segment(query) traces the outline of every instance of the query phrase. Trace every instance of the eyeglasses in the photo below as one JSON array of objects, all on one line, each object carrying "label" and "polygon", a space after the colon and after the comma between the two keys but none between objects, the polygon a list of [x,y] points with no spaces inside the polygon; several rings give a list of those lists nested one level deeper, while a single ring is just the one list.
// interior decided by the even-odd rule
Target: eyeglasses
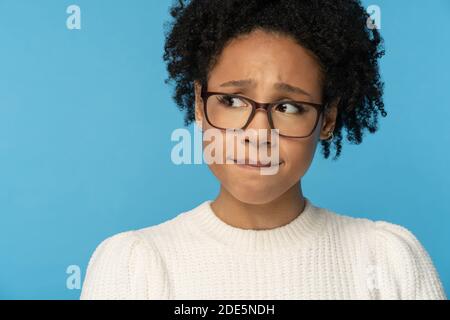
[{"label": "eyeglasses", "polygon": [[315,130],[326,105],[302,101],[282,101],[270,103],[259,103],[249,98],[234,94],[215,92],[209,92],[202,89],[201,96],[203,100],[204,111],[207,122],[214,128],[225,130],[228,129],[244,129],[250,124],[258,109],[262,109],[266,111],[271,129],[278,129],[280,136],[295,138],[305,138],[311,136]]}]

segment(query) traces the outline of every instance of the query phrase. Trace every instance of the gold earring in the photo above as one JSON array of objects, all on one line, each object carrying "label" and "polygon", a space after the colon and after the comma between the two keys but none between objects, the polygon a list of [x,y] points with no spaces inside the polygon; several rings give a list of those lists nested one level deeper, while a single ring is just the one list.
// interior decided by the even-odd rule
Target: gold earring
[{"label": "gold earring", "polygon": [[329,134],[329,138],[324,141],[332,141],[334,139],[334,135],[333,131],[330,131]]}]

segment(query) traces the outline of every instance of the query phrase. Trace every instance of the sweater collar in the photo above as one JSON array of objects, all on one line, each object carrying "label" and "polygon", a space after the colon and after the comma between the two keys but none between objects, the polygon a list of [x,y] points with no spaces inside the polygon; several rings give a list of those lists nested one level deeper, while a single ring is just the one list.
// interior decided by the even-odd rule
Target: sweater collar
[{"label": "sweater collar", "polygon": [[325,214],[324,210],[316,206],[305,196],[305,209],[295,218],[287,224],[274,228],[261,230],[249,229],[245,229],[232,226],[223,221],[216,215],[211,206],[212,200],[205,201],[195,208],[190,211],[193,223],[197,225],[201,230],[221,243],[235,250],[249,252],[261,251],[282,250],[295,247],[306,247],[323,228],[325,221]]}]

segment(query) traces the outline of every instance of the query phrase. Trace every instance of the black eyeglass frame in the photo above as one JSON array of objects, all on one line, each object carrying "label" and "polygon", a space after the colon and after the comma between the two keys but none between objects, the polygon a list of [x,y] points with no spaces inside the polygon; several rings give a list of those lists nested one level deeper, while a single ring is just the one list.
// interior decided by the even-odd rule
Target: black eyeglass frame
[{"label": "black eyeglass frame", "polygon": [[[220,92],[207,91],[202,89],[201,92],[201,97],[203,101],[203,107],[205,116],[208,123],[213,127],[217,129],[223,130],[232,129],[245,129],[250,124],[254,117],[256,113],[257,109],[262,109],[266,111],[268,119],[271,129],[276,129],[274,126],[271,111],[273,107],[283,103],[304,104],[309,105],[313,107],[318,111],[316,120],[314,126],[312,130],[308,135],[304,136],[292,136],[286,135],[279,133],[279,136],[290,138],[305,138],[309,137],[313,134],[316,129],[321,115],[322,115],[328,104],[319,104],[310,102],[302,101],[297,101],[291,100],[268,103],[263,103],[257,102],[249,98],[239,95]],[[250,103],[252,107],[252,111],[245,125],[241,128],[223,128],[215,126],[210,120],[208,116],[207,106],[207,102],[208,98],[213,95],[224,95],[228,97],[232,97],[242,99]]]}]

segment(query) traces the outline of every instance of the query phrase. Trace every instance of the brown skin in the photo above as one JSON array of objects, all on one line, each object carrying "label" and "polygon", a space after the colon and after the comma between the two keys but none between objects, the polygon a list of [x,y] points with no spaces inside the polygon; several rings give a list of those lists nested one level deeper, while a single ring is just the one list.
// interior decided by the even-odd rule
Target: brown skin
[{"label": "brown skin", "polygon": [[[310,137],[298,139],[279,137],[279,157],[282,162],[276,175],[261,175],[258,170],[245,169],[233,164],[209,164],[210,168],[221,183],[220,193],[211,204],[212,209],[221,220],[232,226],[244,229],[270,229],[285,225],[294,219],[303,211],[305,204],[301,186],[301,179],[311,165],[319,140],[328,139],[335,126],[337,111],[335,102],[321,118],[315,131]],[[233,39],[223,50],[216,64],[209,73],[208,90],[242,95],[259,102],[271,102],[284,99],[322,103],[322,76],[318,62],[313,55],[290,37],[260,30],[255,30],[250,34]],[[211,128],[204,117],[203,104],[200,94],[201,87],[196,80],[195,85],[196,104],[195,109],[196,122],[203,130]],[[248,127],[254,129],[270,129],[266,113],[259,110]],[[256,85],[241,87],[220,87],[225,81],[253,79]],[[276,82],[283,82],[302,89],[307,93],[293,93],[281,91],[273,87]],[[249,148],[259,148],[261,144],[252,144],[248,141],[241,141],[245,146],[247,158]]]}]

